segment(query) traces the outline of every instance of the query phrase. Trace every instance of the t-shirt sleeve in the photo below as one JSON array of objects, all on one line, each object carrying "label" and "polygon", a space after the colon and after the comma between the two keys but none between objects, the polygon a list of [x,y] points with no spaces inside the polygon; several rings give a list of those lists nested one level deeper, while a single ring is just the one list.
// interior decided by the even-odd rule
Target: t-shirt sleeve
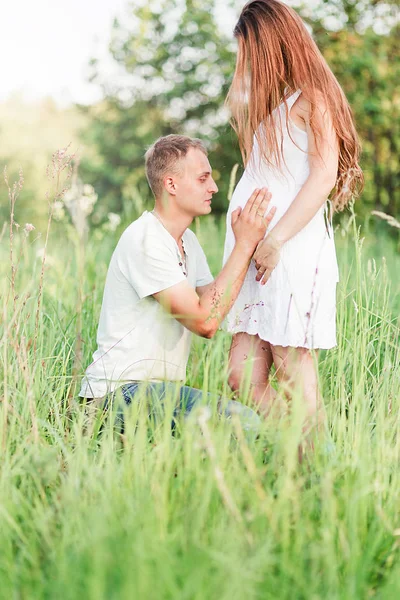
[{"label": "t-shirt sleeve", "polygon": [[152,233],[144,236],[140,244],[136,242],[131,244],[126,243],[122,245],[118,258],[118,264],[122,273],[135,290],[141,299],[171,287],[183,281],[186,279],[181,268],[174,248],[166,243],[165,239]]},{"label": "t-shirt sleeve", "polygon": [[199,287],[207,285],[213,281],[214,279],[213,275],[212,275],[204,252],[199,242],[195,236],[196,252],[196,259],[197,257],[196,266],[196,287]]}]

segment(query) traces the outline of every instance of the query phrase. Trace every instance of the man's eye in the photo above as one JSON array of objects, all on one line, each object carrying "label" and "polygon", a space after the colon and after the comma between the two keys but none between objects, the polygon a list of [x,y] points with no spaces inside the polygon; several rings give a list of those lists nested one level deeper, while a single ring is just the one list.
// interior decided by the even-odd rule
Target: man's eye
[{"label": "man's eye", "polygon": [[206,178],[200,178],[200,182],[205,183],[206,182]]}]

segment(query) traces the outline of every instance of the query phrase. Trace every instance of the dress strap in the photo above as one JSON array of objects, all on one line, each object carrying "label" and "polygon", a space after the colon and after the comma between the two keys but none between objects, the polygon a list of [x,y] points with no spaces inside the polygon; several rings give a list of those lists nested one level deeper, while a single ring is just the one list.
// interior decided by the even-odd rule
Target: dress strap
[{"label": "dress strap", "polygon": [[292,94],[286,99],[286,103],[288,107],[288,111],[290,112],[290,110],[293,105],[300,95],[301,94],[301,90],[299,89]]}]

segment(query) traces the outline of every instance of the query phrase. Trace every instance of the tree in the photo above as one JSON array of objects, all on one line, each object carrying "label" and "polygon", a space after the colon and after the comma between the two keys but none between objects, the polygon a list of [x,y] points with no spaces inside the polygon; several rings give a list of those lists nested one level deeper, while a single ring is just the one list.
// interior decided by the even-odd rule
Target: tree
[{"label": "tree", "polygon": [[[104,203],[114,210],[123,211],[124,200],[150,197],[144,176],[143,156],[146,149],[158,136],[173,133],[181,133],[202,138],[210,150],[210,160],[215,170],[214,174],[221,191],[218,197],[220,210],[225,209],[229,175],[234,162],[240,160],[237,142],[228,122],[228,115],[223,105],[235,63],[235,44],[220,31],[215,19],[213,0],[185,0],[179,7],[174,0],[165,0],[161,3],[152,0],[136,10],[128,24],[124,27],[116,20],[114,24],[111,53],[124,75],[121,81],[101,83],[107,99],[99,105],[88,109],[93,124],[85,133],[86,142],[97,146],[99,159],[95,162],[83,162],[85,180],[91,180]],[[100,81],[101,76],[95,63],[94,81]]]},{"label": "tree", "polygon": [[400,29],[400,14],[396,1],[362,0],[357,2],[350,0],[323,0],[318,11],[311,14],[305,8],[301,12],[312,28],[314,37],[323,54],[339,81],[353,109],[358,132],[361,138],[363,150],[361,163],[364,171],[366,183],[362,201],[366,209],[385,210],[393,215],[400,214],[400,57],[399,49]]},{"label": "tree", "polygon": [[[224,100],[234,71],[236,48],[233,38],[220,30],[215,17],[215,0],[150,0],[134,10],[130,4],[130,17],[124,25],[116,21],[113,28],[113,39],[110,49],[111,55],[119,70],[119,76],[112,80],[102,80],[100,67],[95,60],[93,80],[101,84],[106,98],[103,102],[86,110],[93,121],[85,134],[85,140],[97,148],[97,160],[83,161],[84,179],[94,185],[105,208],[104,213],[110,210],[121,212],[132,205],[132,199],[141,204],[137,208],[139,212],[150,197],[144,174],[143,156],[146,149],[158,136],[170,133],[184,133],[202,138],[210,148],[210,158],[220,190],[214,205],[217,210],[225,211],[229,174],[234,164],[241,161],[236,138],[228,122],[229,116],[224,107]],[[291,2],[310,26],[317,43],[343,88],[351,104],[364,149],[362,163],[366,177],[366,187],[359,207],[383,209],[396,216],[400,209],[399,185],[400,103],[398,42],[400,30],[397,2],[381,2],[377,0],[320,0],[316,4]]]},{"label": "tree", "polygon": [[19,94],[14,94],[10,99],[0,105],[0,220],[9,222],[10,212],[7,191],[3,178],[3,168],[7,168],[9,182],[18,180],[20,168],[24,177],[24,185],[15,208],[15,220],[22,225],[27,221],[34,223],[38,232],[44,229],[47,223],[48,205],[46,193],[51,187],[46,174],[47,167],[51,162],[53,152],[69,145],[71,152],[77,151],[78,143],[78,130],[86,126],[86,121],[76,108],[61,109],[49,98],[33,103],[27,103]]}]

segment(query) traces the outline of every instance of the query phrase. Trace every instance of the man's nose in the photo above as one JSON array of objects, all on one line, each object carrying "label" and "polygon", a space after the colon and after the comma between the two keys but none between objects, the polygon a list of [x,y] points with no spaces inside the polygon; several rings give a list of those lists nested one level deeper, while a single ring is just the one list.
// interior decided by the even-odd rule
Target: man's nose
[{"label": "man's nose", "polygon": [[214,194],[218,192],[218,187],[215,182],[213,178],[211,178],[211,186],[209,192]]}]

